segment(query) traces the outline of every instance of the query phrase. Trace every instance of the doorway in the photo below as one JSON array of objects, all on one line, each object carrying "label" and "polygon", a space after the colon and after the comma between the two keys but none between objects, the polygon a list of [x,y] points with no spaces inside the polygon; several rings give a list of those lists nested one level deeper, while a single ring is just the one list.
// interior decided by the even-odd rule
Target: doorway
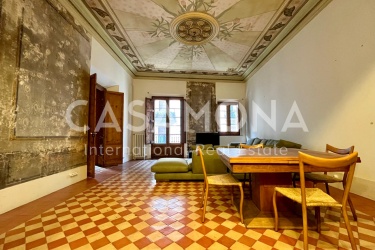
[{"label": "doorway", "polygon": [[88,177],[95,177],[95,166],[108,167],[118,165],[123,163],[123,131],[124,93],[108,91],[97,82],[97,78],[95,73],[90,78],[89,118],[89,122],[87,156],[87,169]]}]

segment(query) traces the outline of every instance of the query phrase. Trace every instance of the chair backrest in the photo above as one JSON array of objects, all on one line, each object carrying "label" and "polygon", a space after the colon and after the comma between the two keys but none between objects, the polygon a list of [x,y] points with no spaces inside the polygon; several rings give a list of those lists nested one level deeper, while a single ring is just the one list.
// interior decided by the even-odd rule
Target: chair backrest
[{"label": "chair backrest", "polygon": [[347,201],[348,196],[351,186],[357,160],[358,156],[358,152],[354,152],[344,156],[336,158],[328,158],[316,157],[299,151],[299,163],[300,179],[300,183],[302,199],[302,205],[306,204],[305,179],[305,165],[313,166],[316,172],[321,172],[329,170],[330,171],[335,171],[335,169],[341,169],[338,171],[343,171],[347,172],[346,183],[344,191],[344,194],[342,198],[342,205],[345,206]]},{"label": "chair backrest", "polygon": [[[343,155],[349,154],[354,152],[354,146],[353,146],[346,148],[340,149],[342,148],[337,148],[329,144],[326,144],[326,152],[330,152]],[[343,180],[345,181],[347,178],[347,172],[344,172]],[[327,172],[325,172],[323,173],[327,174]]]},{"label": "chair backrest", "polygon": [[240,148],[263,148],[263,144],[261,144],[249,145],[240,143]]},{"label": "chair backrest", "polygon": [[196,153],[200,156],[202,168],[204,176],[205,183],[207,183],[207,174],[205,165],[203,155],[202,149],[198,146],[196,149]]},{"label": "chair backrest", "polygon": [[331,152],[344,155],[347,154],[353,153],[354,151],[354,146],[352,146],[348,148],[343,149],[337,148],[329,144],[326,144],[326,152]]}]

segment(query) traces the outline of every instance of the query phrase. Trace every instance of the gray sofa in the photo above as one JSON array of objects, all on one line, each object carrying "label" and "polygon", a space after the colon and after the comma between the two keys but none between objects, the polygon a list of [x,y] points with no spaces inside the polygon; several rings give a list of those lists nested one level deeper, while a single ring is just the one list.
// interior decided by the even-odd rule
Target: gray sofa
[{"label": "gray sofa", "polygon": [[[289,148],[298,148],[298,149],[302,147],[302,145],[291,141],[289,141],[282,139],[274,140],[276,139],[262,139],[256,137],[256,138],[247,139],[246,144],[249,145],[263,144],[264,146],[265,147],[275,147],[280,148],[284,147]],[[238,142],[234,142],[229,145],[232,146],[238,147],[240,143]]]}]

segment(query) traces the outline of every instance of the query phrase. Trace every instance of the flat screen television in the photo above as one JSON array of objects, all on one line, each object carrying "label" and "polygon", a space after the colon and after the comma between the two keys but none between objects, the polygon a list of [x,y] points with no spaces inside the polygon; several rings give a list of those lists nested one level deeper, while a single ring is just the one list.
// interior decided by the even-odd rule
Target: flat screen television
[{"label": "flat screen television", "polygon": [[201,133],[196,133],[196,144],[205,144],[220,145],[220,138],[219,133],[211,132],[203,132],[205,133],[199,132]]}]

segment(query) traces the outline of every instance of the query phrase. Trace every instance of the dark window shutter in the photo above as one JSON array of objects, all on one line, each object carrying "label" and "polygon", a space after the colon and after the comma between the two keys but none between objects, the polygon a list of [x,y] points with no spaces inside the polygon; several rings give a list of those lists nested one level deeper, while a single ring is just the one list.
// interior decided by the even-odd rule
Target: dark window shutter
[{"label": "dark window shutter", "polygon": [[145,112],[146,116],[145,127],[145,144],[151,144],[153,143],[154,135],[154,109],[153,100],[150,98],[146,98],[145,101]]}]

